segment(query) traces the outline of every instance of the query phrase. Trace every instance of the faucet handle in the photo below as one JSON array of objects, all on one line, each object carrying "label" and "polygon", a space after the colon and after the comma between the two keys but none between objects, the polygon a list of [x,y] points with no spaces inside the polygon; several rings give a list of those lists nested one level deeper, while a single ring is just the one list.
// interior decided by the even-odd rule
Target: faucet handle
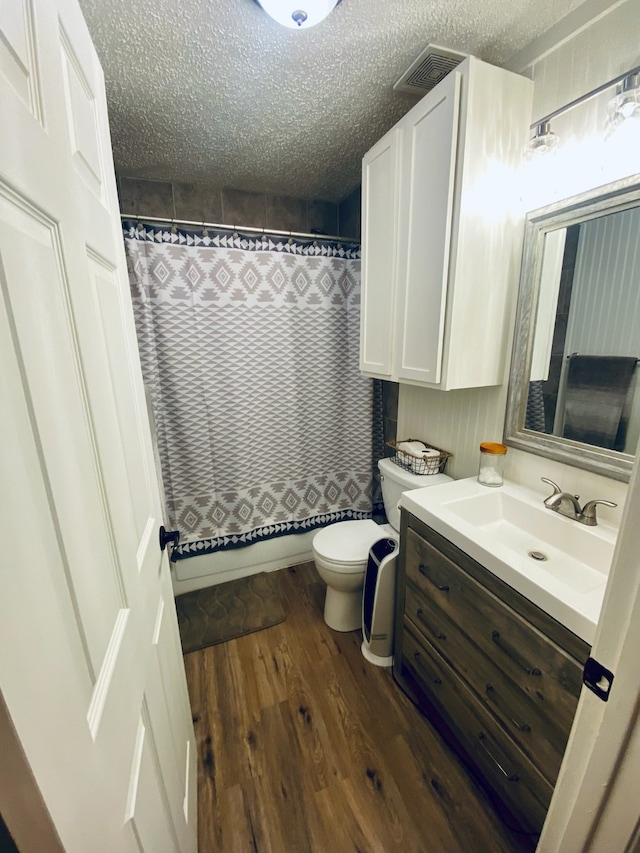
[{"label": "faucet handle", "polygon": [[617,503],[605,500],[596,499],[587,502],[582,509],[581,514],[584,520],[584,523],[590,526],[596,526],[597,524],[596,506],[599,504],[614,508],[617,507]]},{"label": "faucet handle", "polygon": [[541,481],[553,487],[554,491],[549,497],[553,497],[556,495],[560,494],[562,490],[560,488],[555,482],[550,479],[545,477],[541,477]]}]

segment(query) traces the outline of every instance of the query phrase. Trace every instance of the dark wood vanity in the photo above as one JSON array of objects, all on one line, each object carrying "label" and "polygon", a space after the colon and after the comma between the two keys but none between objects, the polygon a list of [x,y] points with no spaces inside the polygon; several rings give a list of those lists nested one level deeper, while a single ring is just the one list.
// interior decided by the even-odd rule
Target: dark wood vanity
[{"label": "dark wood vanity", "polygon": [[515,821],[528,833],[541,831],[574,716],[582,683],[582,670],[590,650],[589,645],[414,516],[403,509],[396,612],[394,676],[400,685],[479,775]]}]

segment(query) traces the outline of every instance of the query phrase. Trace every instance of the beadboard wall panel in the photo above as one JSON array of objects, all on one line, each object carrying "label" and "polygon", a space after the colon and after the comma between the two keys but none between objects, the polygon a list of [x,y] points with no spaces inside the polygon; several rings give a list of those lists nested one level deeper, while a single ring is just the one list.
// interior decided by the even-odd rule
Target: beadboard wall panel
[{"label": "beadboard wall panel", "polygon": [[638,34],[640,30],[640,4],[635,0],[612,4],[610,9],[559,47],[520,71],[535,81],[533,112],[533,120],[542,117],[638,64],[640,53]]},{"label": "beadboard wall panel", "polygon": [[[577,254],[565,348],[565,355],[572,352],[597,355],[640,356],[640,248],[637,243],[640,232],[640,208],[584,223],[581,227]],[[603,266],[606,270],[607,287],[603,287]],[[606,259],[604,265],[599,259]]]},{"label": "beadboard wall panel", "polygon": [[[566,21],[526,48],[507,66],[535,81],[533,121],[615,76],[640,63],[640,45],[636,37],[640,29],[640,2],[629,0],[612,4],[599,0],[587,0],[586,4],[596,17],[586,23],[580,6],[571,17],[576,23],[575,32],[568,32]],[[445,392],[402,385],[399,392],[398,436],[425,439],[453,453],[448,472],[457,479],[476,474],[478,446],[482,440],[501,440],[506,406],[506,378],[502,387]],[[609,497],[620,506],[601,515],[619,524],[627,489],[625,484],[510,448],[505,475],[546,495],[546,488],[539,480],[540,476],[551,476],[571,491],[578,491],[586,497]],[[554,125],[554,130],[577,145],[602,139],[606,104],[612,93],[606,94],[568,113]],[[560,197],[601,185],[616,176],[607,174],[606,167],[585,156],[580,174]],[[540,196],[527,207],[532,209],[558,198],[551,185],[547,197]],[[514,277],[514,294],[519,285]]]},{"label": "beadboard wall panel", "polygon": [[399,415],[398,434],[400,438],[417,438],[454,454],[449,461],[446,473],[457,479],[477,474],[479,442],[487,440],[500,441],[502,437],[506,400],[506,386],[462,390],[445,392],[400,384],[399,397]]}]

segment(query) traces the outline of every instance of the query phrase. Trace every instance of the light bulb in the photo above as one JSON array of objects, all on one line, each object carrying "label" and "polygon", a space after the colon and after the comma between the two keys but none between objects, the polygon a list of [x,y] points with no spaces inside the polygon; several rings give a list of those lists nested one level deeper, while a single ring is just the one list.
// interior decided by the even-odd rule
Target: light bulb
[{"label": "light bulb", "polygon": [[556,150],[559,143],[559,137],[551,131],[549,122],[543,122],[538,124],[533,135],[525,147],[525,159],[529,160],[543,156],[547,156]]},{"label": "light bulb", "polygon": [[615,96],[609,103],[606,125],[606,137],[610,138],[626,120],[640,121],[640,74],[631,74],[624,79]]}]

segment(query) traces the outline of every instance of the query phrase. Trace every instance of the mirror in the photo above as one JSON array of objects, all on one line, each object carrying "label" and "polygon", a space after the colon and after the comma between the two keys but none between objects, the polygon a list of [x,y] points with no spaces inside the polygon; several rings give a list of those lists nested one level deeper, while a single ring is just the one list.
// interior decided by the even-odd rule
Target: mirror
[{"label": "mirror", "polygon": [[509,384],[504,440],[509,445],[620,480],[629,480],[640,432],[640,174],[533,212],[527,217],[513,353]]}]

